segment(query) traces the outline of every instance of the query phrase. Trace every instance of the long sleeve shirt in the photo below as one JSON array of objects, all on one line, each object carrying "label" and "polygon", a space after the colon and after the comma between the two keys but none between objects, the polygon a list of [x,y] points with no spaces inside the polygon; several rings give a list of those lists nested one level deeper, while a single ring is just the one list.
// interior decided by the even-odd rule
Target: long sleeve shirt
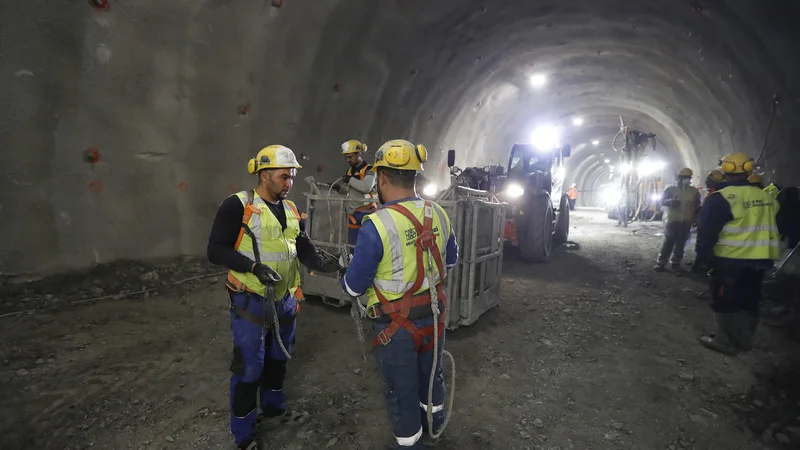
[{"label": "long sleeve shirt", "polygon": [[[364,294],[371,285],[377,272],[378,266],[384,255],[383,244],[373,221],[369,220],[364,222],[358,233],[358,239],[351,262],[341,281],[342,287],[350,296],[359,296]],[[458,247],[451,223],[449,238],[446,245],[446,259],[445,264],[448,269],[455,266],[458,260]],[[385,203],[385,206],[406,201],[421,200],[418,196]]]},{"label": "long sleeve shirt", "polygon": [[[209,236],[207,250],[207,257],[212,264],[220,265],[237,272],[250,273],[255,262],[234,249],[242,224],[242,219],[244,212],[244,207],[237,196],[229,196],[220,206],[217,213]],[[300,224],[301,232],[296,241],[297,253],[299,261],[310,269],[321,271],[325,262],[305,232],[305,220],[301,219]],[[275,204],[266,202],[270,210],[278,220],[284,231],[287,226],[284,206],[282,200]]]},{"label": "long sleeve shirt", "polygon": [[726,224],[734,219],[730,205],[720,192],[725,186],[746,186],[750,184],[745,180],[728,182],[719,186],[715,192],[707,197],[703,205],[699,216],[696,241],[696,263],[712,263],[717,267],[738,268],[768,269],[774,266],[773,261],[768,259],[762,260],[750,260],[715,257],[713,250],[718,241],[720,233]]}]

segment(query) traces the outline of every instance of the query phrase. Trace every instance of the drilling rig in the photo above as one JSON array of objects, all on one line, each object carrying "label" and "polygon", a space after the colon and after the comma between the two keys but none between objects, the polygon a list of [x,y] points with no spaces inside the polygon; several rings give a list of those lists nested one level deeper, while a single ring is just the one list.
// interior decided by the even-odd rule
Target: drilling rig
[{"label": "drilling rig", "polygon": [[664,189],[660,170],[664,167],[663,162],[656,162],[645,155],[649,147],[655,153],[657,146],[657,138],[655,134],[632,129],[625,125],[620,115],[620,129],[612,142],[612,149],[620,155],[616,194],[614,200],[607,204],[608,218],[617,219],[621,226],[627,227],[628,223],[638,220],[647,221],[658,219],[660,215],[660,192]]}]

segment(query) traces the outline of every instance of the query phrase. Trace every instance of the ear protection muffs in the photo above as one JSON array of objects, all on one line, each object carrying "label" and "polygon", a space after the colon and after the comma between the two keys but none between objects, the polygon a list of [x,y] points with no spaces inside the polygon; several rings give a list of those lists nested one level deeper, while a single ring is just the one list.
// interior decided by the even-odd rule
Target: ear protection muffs
[{"label": "ear protection muffs", "polygon": [[[753,172],[755,169],[755,161],[751,158],[743,163],[740,168],[734,161],[719,160],[718,164],[720,169],[724,173],[732,173]],[[741,169],[741,172],[738,170]]]},{"label": "ear protection muffs", "polygon": [[251,158],[248,162],[248,173],[252,175],[253,174],[255,174],[256,170],[256,160],[255,158]]},{"label": "ear protection muffs", "polygon": [[421,144],[417,144],[415,148],[416,157],[420,162],[421,163],[425,163],[427,160],[427,150],[425,146]]}]

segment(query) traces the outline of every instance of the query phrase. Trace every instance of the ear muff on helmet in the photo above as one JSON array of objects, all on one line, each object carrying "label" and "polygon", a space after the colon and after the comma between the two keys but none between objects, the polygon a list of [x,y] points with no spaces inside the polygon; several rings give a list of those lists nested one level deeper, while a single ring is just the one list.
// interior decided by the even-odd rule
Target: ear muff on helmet
[{"label": "ear muff on helmet", "polygon": [[724,173],[738,173],[753,172],[755,169],[755,161],[751,158],[748,157],[741,162],[742,163],[737,163],[735,156],[734,158],[724,159],[719,160],[719,169]]},{"label": "ear muff on helmet", "polygon": [[416,144],[415,149],[416,156],[420,163],[425,163],[427,160],[427,150],[425,146],[421,144]]},{"label": "ear muff on helmet", "polygon": [[251,175],[256,173],[256,162],[255,158],[251,158],[248,163],[248,173],[251,174]]}]

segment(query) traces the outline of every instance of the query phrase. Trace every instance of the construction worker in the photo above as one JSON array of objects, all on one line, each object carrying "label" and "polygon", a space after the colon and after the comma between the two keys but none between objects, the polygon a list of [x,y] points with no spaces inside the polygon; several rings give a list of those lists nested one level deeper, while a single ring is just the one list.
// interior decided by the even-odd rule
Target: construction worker
[{"label": "construction worker", "polygon": [[761,176],[757,174],[753,173],[747,177],[748,184],[749,183],[753,186],[757,187],[760,189],[764,189],[763,180]]},{"label": "construction worker", "polygon": [[[421,199],[416,193],[415,176],[427,158],[427,151],[423,145],[415,145],[405,140],[390,140],[378,150],[373,170],[377,173],[377,189],[382,208],[365,218],[352,261],[341,279],[342,288],[350,295],[356,297],[366,293],[368,297],[367,316],[373,320],[373,329],[378,333],[373,342],[377,351],[383,391],[395,440],[394,449],[419,449],[423,445],[435,445],[438,439],[431,438],[429,433],[438,434],[444,421],[445,386],[442,371],[442,353],[445,342],[444,321],[446,302],[443,286],[446,270],[457,263],[458,249],[450,220],[444,210],[434,202]],[[433,428],[427,423],[429,381],[432,371],[435,375],[431,405]],[[431,292],[436,292],[438,318],[433,312]],[[434,342],[434,322],[438,327],[438,341]]]},{"label": "construction worker", "polygon": [[676,185],[666,188],[662,195],[661,205],[667,208],[664,215],[665,230],[661,247],[654,270],[663,271],[669,258],[672,269],[678,271],[682,270],[681,264],[684,254],[686,244],[690,237],[692,225],[699,212],[700,206],[700,195],[698,189],[690,185],[693,172],[688,168],[683,168],[678,172]]},{"label": "construction worker", "polygon": [[724,174],[718,169],[714,169],[708,173],[705,181],[708,195],[716,191],[718,186],[725,181]]},{"label": "construction worker", "polygon": [[576,198],[577,200],[578,195],[578,191],[575,183],[572,183],[567,193],[568,195],[569,209],[571,210],[575,210]]},{"label": "construction worker", "polygon": [[[304,231],[304,223],[294,203],[286,198],[292,186],[299,165],[293,152],[282,145],[271,145],[262,149],[248,164],[248,172],[258,177],[257,188],[232,194],[219,206],[209,238],[207,254],[210,262],[230,269],[226,284],[234,344],[230,384],[231,431],[239,449],[250,450],[262,448],[256,437],[257,395],[260,389],[261,421],[269,425],[288,423],[300,424],[308,421],[309,413],[288,409],[283,389],[286,365],[294,341],[298,304],[295,295],[299,285],[298,260],[311,269],[326,272],[335,272],[339,265],[322,257]],[[277,312],[279,332],[274,319]]]},{"label": "construction worker", "polygon": [[779,236],[776,220],[779,205],[772,196],[748,183],[748,174],[756,167],[753,159],[742,153],[731,153],[720,159],[720,170],[726,175],[727,181],[723,187],[708,198],[701,212],[696,245],[696,259],[692,270],[701,274],[711,268],[710,291],[713,299],[711,308],[715,315],[717,330],[714,335],[701,337],[700,342],[704,347],[730,355],[751,348],[754,333],[758,324],[761,288],[765,271],[773,266],[780,255]]},{"label": "construction worker", "polygon": [[359,141],[355,140],[348,140],[342,144],[341,148],[349,167],[341,182],[334,183],[334,188],[341,194],[353,198],[366,199],[361,203],[348,203],[345,208],[347,213],[348,225],[348,242],[352,245],[356,244],[363,217],[375,211],[377,207],[375,202],[377,195],[375,188],[375,176],[370,165],[363,160],[361,153],[367,151],[367,146]]}]

